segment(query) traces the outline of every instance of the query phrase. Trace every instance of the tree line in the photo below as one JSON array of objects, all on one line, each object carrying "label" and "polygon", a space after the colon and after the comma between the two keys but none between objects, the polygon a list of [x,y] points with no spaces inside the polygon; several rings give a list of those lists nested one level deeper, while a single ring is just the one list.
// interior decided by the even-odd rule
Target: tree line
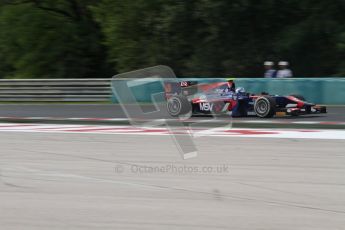
[{"label": "tree line", "polygon": [[345,72],[345,0],[320,1],[302,0],[127,0],[1,0],[0,7],[0,78],[85,78],[110,77],[114,74],[160,64],[171,66],[179,76],[196,76],[219,77],[224,76],[251,77],[262,76],[262,65],[265,60],[275,61],[288,60],[296,76],[307,77],[344,76]]}]

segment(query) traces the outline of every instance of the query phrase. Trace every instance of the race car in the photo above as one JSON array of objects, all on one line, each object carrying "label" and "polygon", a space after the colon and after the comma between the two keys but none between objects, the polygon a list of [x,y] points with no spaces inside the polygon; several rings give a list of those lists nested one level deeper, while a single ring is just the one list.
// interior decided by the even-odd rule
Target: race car
[{"label": "race car", "polygon": [[270,95],[264,92],[259,95],[248,93],[241,87],[236,89],[234,80],[229,80],[224,82],[219,82],[198,84],[197,82],[188,81],[176,82],[165,82],[165,91],[167,102],[167,110],[170,115],[175,117],[187,114],[195,115],[200,114],[214,115],[217,114],[228,114],[234,117],[244,117],[253,114],[262,118],[269,118],[277,115],[281,116],[288,115],[294,116],[319,113],[327,113],[326,106],[318,106],[313,103],[307,102],[303,96],[297,95],[279,96],[281,95]]}]

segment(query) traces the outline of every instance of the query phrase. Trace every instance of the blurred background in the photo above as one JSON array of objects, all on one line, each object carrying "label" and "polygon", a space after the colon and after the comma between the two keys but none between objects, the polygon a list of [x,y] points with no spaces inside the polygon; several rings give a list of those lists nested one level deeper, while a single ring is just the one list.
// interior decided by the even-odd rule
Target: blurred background
[{"label": "blurred background", "polygon": [[264,61],[288,61],[295,77],[332,77],[345,75],[345,1],[341,0],[324,1],[298,0],[192,0],[185,1],[173,0],[20,0],[1,0],[0,8],[0,78],[105,78],[121,72],[162,64],[172,67],[178,76],[219,77],[225,76],[248,77],[262,77],[265,71],[263,65]]}]

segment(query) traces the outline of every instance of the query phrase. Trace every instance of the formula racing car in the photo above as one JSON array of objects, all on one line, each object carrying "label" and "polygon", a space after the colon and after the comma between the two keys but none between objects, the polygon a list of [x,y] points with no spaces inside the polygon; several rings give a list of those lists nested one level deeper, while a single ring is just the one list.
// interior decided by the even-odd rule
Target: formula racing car
[{"label": "formula racing car", "polygon": [[320,113],[326,113],[326,106],[318,106],[313,103],[307,102],[303,96],[299,95],[290,95],[286,96],[274,95],[270,95],[264,92],[260,94],[254,94],[248,93],[242,88],[236,88],[234,80],[229,80],[224,82],[206,83],[199,84],[191,81],[173,82],[165,82],[165,91],[167,102],[167,110],[170,115],[174,117],[187,114],[195,115],[198,114],[229,114],[234,117],[244,117],[253,114],[262,118],[269,118],[278,115],[282,116],[287,115],[295,116],[307,114]]}]

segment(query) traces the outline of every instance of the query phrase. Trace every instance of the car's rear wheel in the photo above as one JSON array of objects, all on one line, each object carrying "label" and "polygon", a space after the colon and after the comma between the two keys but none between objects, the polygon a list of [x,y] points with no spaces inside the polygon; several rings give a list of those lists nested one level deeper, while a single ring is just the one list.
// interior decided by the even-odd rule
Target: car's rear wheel
[{"label": "car's rear wheel", "polygon": [[274,99],[274,98],[267,96],[263,96],[258,98],[257,98],[254,105],[254,110],[257,116],[263,118],[269,118],[274,116],[276,108],[276,103]]},{"label": "car's rear wheel", "polygon": [[191,104],[186,97],[179,95],[175,95],[177,96],[173,96],[167,100],[167,110],[170,115],[174,117],[181,116],[179,115],[184,115],[190,112],[192,108]]}]

